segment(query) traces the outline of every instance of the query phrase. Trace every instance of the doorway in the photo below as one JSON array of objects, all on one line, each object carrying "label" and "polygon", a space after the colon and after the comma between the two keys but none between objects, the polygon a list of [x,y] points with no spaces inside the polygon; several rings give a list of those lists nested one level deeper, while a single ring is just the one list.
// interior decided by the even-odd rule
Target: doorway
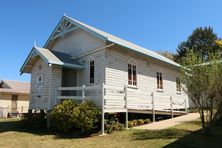
[{"label": "doorway", "polygon": [[18,106],[18,95],[12,95],[11,101],[12,99],[11,104],[11,108],[12,112],[17,111],[17,106],[18,108],[17,104]]}]

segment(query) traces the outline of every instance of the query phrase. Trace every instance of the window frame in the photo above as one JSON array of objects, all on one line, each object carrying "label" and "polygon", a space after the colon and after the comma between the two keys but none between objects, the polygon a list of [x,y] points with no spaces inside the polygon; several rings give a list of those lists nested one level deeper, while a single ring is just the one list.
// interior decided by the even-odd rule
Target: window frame
[{"label": "window frame", "polygon": [[156,77],[157,81],[156,80],[157,84],[156,82],[157,88],[157,90],[163,91],[163,76],[162,72],[157,71],[156,73]]},{"label": "window frame", "polygon": [[[95,83],[95,61],[96,60],[92,59],[90,60],[89,61],[89,83],[91,84]],[[93,62],[93,65],[90,64]],[[93,69],[90,68],[94,67],[93,68]]]},{"label": "window frame", "polygon": [[137,79],[138,81],[137,76],[137,65],[133,63],[127,63],[128,67],[128,85],[130,86],[137,87],[138,83],[138,82]]},{"label": "window frame", "polygon": [[176,79],[176,91],[177,93],[181,93],[182,91],[180,78],[177,76]]},{"label": "window frame", "polygon": [[[44,79],[44,76],[42,74],[38,74],[36,80],[36,82],[38,85],[43,83]],[[40,78],[41,78],[41,79],[40,80]]]}]

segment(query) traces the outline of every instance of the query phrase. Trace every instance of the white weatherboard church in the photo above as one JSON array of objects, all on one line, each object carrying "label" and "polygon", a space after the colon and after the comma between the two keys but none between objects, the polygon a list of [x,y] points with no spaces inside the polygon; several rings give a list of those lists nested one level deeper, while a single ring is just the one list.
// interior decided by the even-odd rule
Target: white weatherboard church
[{"label": "white weatherboard church", "polygon": [[187,93],[182,91],[178,72],[180,65],[154,52],[124,40],[88,25],[69,17],[65,15],[61,19],[44,46],[45,47],[38,47],[34,46],[28,56],[21,68],[21,73],[31,73],[31,85],[29,110],[52,110],[55,105],[61,102],[61,100],[68,99],[84,100],[89,99],[93,100],[102,109],[103,113],[108,112],[121,112],[148,113],[159,114],[183,114],[189,106]]}]

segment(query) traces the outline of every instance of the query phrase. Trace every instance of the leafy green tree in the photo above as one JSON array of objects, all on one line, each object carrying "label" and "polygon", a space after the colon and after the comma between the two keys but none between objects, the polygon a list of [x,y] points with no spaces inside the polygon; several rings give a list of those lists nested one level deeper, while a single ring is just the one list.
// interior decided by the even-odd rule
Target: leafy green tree
[{"label": "leafy green tree", "polygon": [[182,61],[182,65],[186,68],[182,68],[181,71],[181,75],[183,83],[186,84],[186,90],[188,95],[194,104],[197,108],[199,112],[201,119],[202,123],[202,127],[205,132],[206,127],[205,114],[205,110],[207,110],[209,106],[208,101],[208,86],[209,80],[206,74],[208,73],[208,70],[206,66],[195,66],[203,63],[203,60],[197,56],[195,54],[192,50],[190,51],[188,51]]},{"label": "leafy green tree", "polygon": [[[213,63],[212,62],[210,67],[211,67],[210,71],[209,79],[211,79],[209,86],[209,88],[211,92],[211,101],[214,106],[214,108],[212,108],[211,115],[211,122],[213,119],[214,123],[216,121],[222,121],[222,82],[221,84],[222,78],[222,65],[221,60],[218,60],[218,57]],[[213,114],[213,109],[217,110],[215,114]]]},{"label": "leafy green tree", "polygon": [[[218,118],[214,118],[216,122],[216,120],[221,117],[222,103],[222,83],[221,85],[222,77],[222,65],[220,61],[218,56],[214,54],[209,54],[209,61],[205,63],[205,59],[196,54],[195,54],[193,50],[188,50],[185,57],[183,57],[182,62],[183,68],[181,68],[181,75],[183,83],[186,85],[185,91],[186,90],[188,95],[197,108],[199,112],[201,118],[202,126],[204,133],[207,134],[210,132],[210,128],[213,122],[213,116]],[[214,109],[216,109],[216,113],[214,116]]]},{"label": "leafy green tree", "polygon": [[209,27],[203,27],[205,28],[199,27],[194,30],[192,34],[188,37],[187,41],[184,41],[178,45],[177,52],[177,53],[174,57],[175,61],[181,63],[182,57],[184,57],[188,51],[188,50],[193,49],[193,52],[197,55],[203,59],[203,61],[208,61],[209,59],[209,54],[212,53],[218,53],[222,51],[222,47],[217,45],[216,41],[219,40],[219,39],[215,33],[213,32],[213,28]]}]

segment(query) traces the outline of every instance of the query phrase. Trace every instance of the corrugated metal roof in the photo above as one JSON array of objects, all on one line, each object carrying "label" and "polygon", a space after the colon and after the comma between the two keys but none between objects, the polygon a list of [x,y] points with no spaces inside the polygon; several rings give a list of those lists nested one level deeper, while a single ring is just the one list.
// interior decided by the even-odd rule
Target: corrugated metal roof
[{"label": "corrugated metal roof", "polygon": [[164,62],[175,66],[178,67],[182,66],[181,65],[159,54],[155,52],[137,45],[128,41],[124,40],[120,38],[105,32],[93,27],[83,23],[70,17],[66,16],[63,17],[66,18],[70,20],[72,22],[77,25],[81,28],[85,30],[93,33],[97,36],[98,36],[102,39],[115,43],[119,45],[127,48],[133,51],[146,55],[150,57]]},{"label": "corrugated metal roof", "polygon": [[65,67],[76,69],[84,69],[85,67],[76,61],[75,60],[71,60],[71,55],[68,54],[55,51],[51,51],[47,49],[38,47],[35,47],[38,52],[46,59],[48,64],[52,64],[59,65]]},{"label": "corrugated metal roof", "polygon": [[11,80],[1,80],[1,83],[4,83],[9,87],[5,88],[0,88],[0,92],[7,93],[16,93],[25,94],[29,94],[30,90],[30,83],[28,82],[22,82]]},{"label": "corrugated metal roof", "polygon": [[28,65],[30,59],[31,59],[33,54],[31,54],[36,52],[47,64],[61,65],[59,66],[75,69],[84,69],[85,67],[76,61],[75,60],[71,60],[71,55],[63,53],[62,53],[55,51],[51,51],[47,49],[38,47],[35,46],[31,51],[25,62],[20,70],[21,73],[25,72],[29,72],[24,68]]},{"label": "corrugated metal roof", "polygon": [[38,47],[34,47],[35,49],[33,50],[36,50],[40,55],[48,64],[52,64],[63,65],[63,62],[58,58],[50,51],[47,49],[42,48]]}]

